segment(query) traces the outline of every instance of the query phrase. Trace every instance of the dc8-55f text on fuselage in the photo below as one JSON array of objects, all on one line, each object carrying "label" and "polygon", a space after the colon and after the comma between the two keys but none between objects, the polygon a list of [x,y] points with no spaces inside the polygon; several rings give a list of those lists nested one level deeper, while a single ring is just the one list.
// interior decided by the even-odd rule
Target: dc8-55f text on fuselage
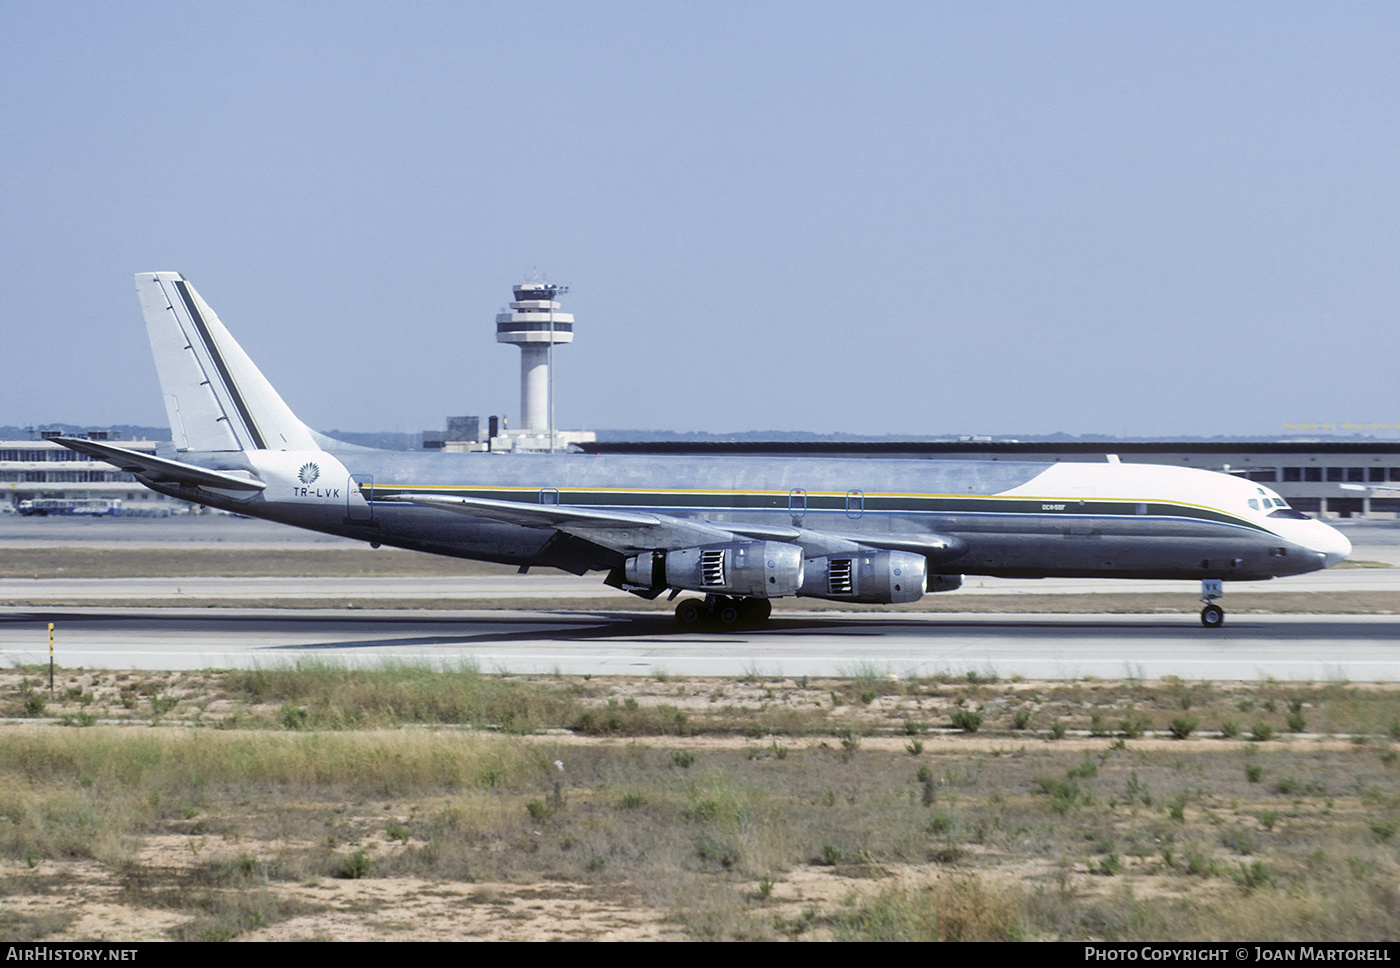
[{"label": "dc8-55f text on fuselage", "polygon": [[1216,601],[1221,581],[1265,579],[1300,574],[1334,565],[1350,554],[1350,542],[1333,528],[1293,510],[1272,489],[1224,474],[1155,465],[852,459],[399,453],[353,447],[312,431],[296,417],[189,282],[175,272],[138,273],[137,287],[172,429],[172,449],[151,456],[99,441],[60,437],[58,442],[129,471],[148,487],[173,497],[312,530],[436,554],[605,575],[608,583],[645,597],[695,591],[675,609],[679,621],[762,622],[775,598],[797,596],[865,603],[911,602],[930,592],[957,589],[965,575],[1203,580],[1203,624],[1218,627],[1225,615]]}]

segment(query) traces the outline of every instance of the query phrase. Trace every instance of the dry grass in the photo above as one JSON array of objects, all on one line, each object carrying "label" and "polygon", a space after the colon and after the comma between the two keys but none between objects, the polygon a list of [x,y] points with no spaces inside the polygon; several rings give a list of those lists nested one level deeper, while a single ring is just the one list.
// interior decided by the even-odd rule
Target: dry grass
[{"label": "dry grass", "polygon": [[[432,676],[410,666],[361,671],[308,666],[248,673],[149,674],[66,671],[61,703],[100,711],[107,695],[176,697],[164,715],[226,728],[11,725],[0,728],[0,927],[8,937],[310,938],[315,937],[612,937],[932,939],[1385,939],[1400,931],[1400,689],[1339,684],[894,680],[868,669],[839,680],[489,677],[468,669]],[[491,705],[531,709],[532,737],[454,728],[349,729],[357,723],[470,722]],[[953,710],[979,710],[985,719],[976,735],[948,728]],[[1188,740],[1169,739],[1166,724],[1186,714],[1202,723]],[[1276,724],[1279,740],[1247,742],[1254,720]],[[1216,723],[1230,715],[1246,724],[1236,739],[1222,739]],[[1287,733],[1287,716],[1304,716],[1307,733]],[[549,730],[577,725],[592,712],[592,733]],[[16,699],[21,671],[0,685]],[[1070,724],[1064,739],[1054,740],[1053,721]],[[149,700],[131,719],[151,720]]]}]

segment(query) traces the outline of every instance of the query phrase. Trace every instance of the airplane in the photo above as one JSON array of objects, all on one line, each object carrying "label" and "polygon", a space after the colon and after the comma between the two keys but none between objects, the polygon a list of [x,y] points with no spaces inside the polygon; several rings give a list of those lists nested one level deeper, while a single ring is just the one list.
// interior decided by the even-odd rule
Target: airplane
[{"label": "airplane", "polygon": [[778,598],[798,596],[854,603],[899,604],[960,587],[964,576],[1201,579],[1204,627],[1223,624],[1222,582],[1298,575],[1334,565],[1349,556],[1352,545],[1340,532],[1289,507],[1276,492],[1251,481],[1205,470],[1138,464],[915,460],[386,452],[335,441],[300,421],[189,282],[177,272],[143,272],[135,280],[171,426],[172,445],[151,456],[104,442],[60,436],[56,442],[132,473],[144,486],[171,497],[329,534],[429,553],[583,574],[604,571],[606,583],[648,599],[692,591],[674,610],[679,624],[760,625]]}]

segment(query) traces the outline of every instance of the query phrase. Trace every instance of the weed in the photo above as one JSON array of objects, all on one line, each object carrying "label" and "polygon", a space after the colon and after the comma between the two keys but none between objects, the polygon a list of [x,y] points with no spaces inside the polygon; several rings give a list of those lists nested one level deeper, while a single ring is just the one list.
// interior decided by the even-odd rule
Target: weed
[{"label": "weed", "polygon": [[1384,818],[1372,819],[1369,824],[1371,831],[1380,842],[1388,842],[1400,828],[1400,818],[1392,816]]},{"label": "weed", "polygon": [[1253,763],[1249,763],[1244,766],[1246,778],[1250,783],[1258,783],[1262,778],[1265,769],[1261,765]]},{"label": "weed", "polygon": [[980,712],[962,709],[955,709],[950,716],[953,727],[969,733],[975,733],[982,726],[983,716]]},{"label": "weed", "polygon": [[1037,782],[1043,792],[1051,796],[1051,808],[1057,813],[1064,814],[1078,805],[1086,797],[1078,785],[1068,781],[1050,778],[1039,778]]},{"label": "weed", "polygon": [[672,766],[688,769],[696,763],[696,754],[688,750],[676,750],[671,752],[670,761]]},{"label": "weed", "polygon": [[293,730],[307,729],[310,721],[310,712],[306,707],[293,705],[289,703],[284,703],[280,711],[279,719],[284,729]]},{"label": "weed", "polygon": [[1256,852],[1257,844],[1254,838],[1242,828],[1236,827],[1221,834],[1220,841],[1222,845],[1242,855],[1250,855]]},{"label": "weed", "polygon": [[1050,728],[1051,737],[1056,740],[1062,739],[1066,735],[1067,727],[1062,721],[1057,719],[1052,724]]},{"label": "weed", "polygon": [[1100,874],[1111,877],[1120,874],[1124,868],[1123,862],[1117,853],[1108,853],[1100,862],[1098,866],[1098,870]]},{"label": "weed", "polygon": [[1031,711],[1024,709],[1018,709],[1013,713],[1012,722],[1012,729],[1019,731],[1024,731],[1032,728],[1032,715]]},{"label": "weed", "polygon": [[1241,731],[1240,725],[1234,720],[1227,720],[1221,725],[1220,730],[1222,737],[1229,739],[1237,738]]},{"label": "weed", "polygon": [[891,887],[862,903],[852,912],[834,915],[830,920],[834,938],[845,941],[1018,941],[1025,936],[1024,914],[1016,896],[1008,890],[988,888],[976,877],[942,880],[916,887],[903,884]]},{"label": "weed", "polygon": [[907,750],[911,755],[917,756],[922,754],[925,748],[923,743],[920,739],[915,739],[905,746]]},{"label": "weed", "polygon": [[1244,888],[1250,891],[1274,884],[1274,876],[1270,868],[1261,859],[1246,863],[1241,861],[1235,880]]},{"label": "weed", "polygon": [[1070,779],[1083,778],[1091,778],[1097,775],[1098,771],[1098,764],[1091,759],[1086,755],[1085,759],[1081,762],[1079,766],[1071,768],[1067,771],[1067,775]]},{"label": "weed", "polygon": [[1187,872],[1194,876],[1208,877],[1213,876],[1217,873],[1217,867],[1213,860],[1207,856],[1197,851],[1192,851],[1187,854]]},{"label": "weed", "polygon": [[941,812],[931,815],[926,828],[930,834],[943,835],[952,832],[956,826],[956,820],[951,814]]},{"label": "weed", "polygon": [[341,873],[344,878],[351,879],[361,879],[369,876],[372,866],[372,859],[362,850],[358,850],[344,859]]},{"label": "weed", "polygon": [[1198,721],[1193,717],[1183,716],[1174,718],[1169,725],[1169,730],[1173,737],[1180,739],[1185,739],[1198,727]]},{"label": "weed", "polygon": [[1277,811],[1271,809],[1262,811],[1256,817],[1265,830],[1272,831],[1277,823],[1278,815]]}]

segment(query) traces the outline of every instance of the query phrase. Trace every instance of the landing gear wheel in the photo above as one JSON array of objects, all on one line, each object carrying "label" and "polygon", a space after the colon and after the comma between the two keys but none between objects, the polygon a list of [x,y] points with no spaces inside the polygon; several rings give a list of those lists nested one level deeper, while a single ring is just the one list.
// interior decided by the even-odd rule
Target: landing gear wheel
[{"label": "landing gear wheel", "polygon": [[741,616],[745,622],[757,625],[766,622],[772,613],[772,605],[770,600],[759,598],[746,598],[740,604]]},{"label": "landing gear wheel", "polygon": [[675,607],[675,619],[679,625],[692,627],[697,626],[705,619],[706,613],[704,602],[698,599],[684,599]]},{"label": "landing gear wheel", "polygon": [[741,609],[739,603],[732,600],[726,600],[719,603],[716,614],[721,624],[728,626],[736,625],[740,621],[741,615]]},{"label": "landing gear wheel", "polygon": [[1217,605],[1209,604],[1202,609],[1200,616],[1203,626],[1210,628],[1218,628],[1224,623],[1225,615],[1223,608]]}]

